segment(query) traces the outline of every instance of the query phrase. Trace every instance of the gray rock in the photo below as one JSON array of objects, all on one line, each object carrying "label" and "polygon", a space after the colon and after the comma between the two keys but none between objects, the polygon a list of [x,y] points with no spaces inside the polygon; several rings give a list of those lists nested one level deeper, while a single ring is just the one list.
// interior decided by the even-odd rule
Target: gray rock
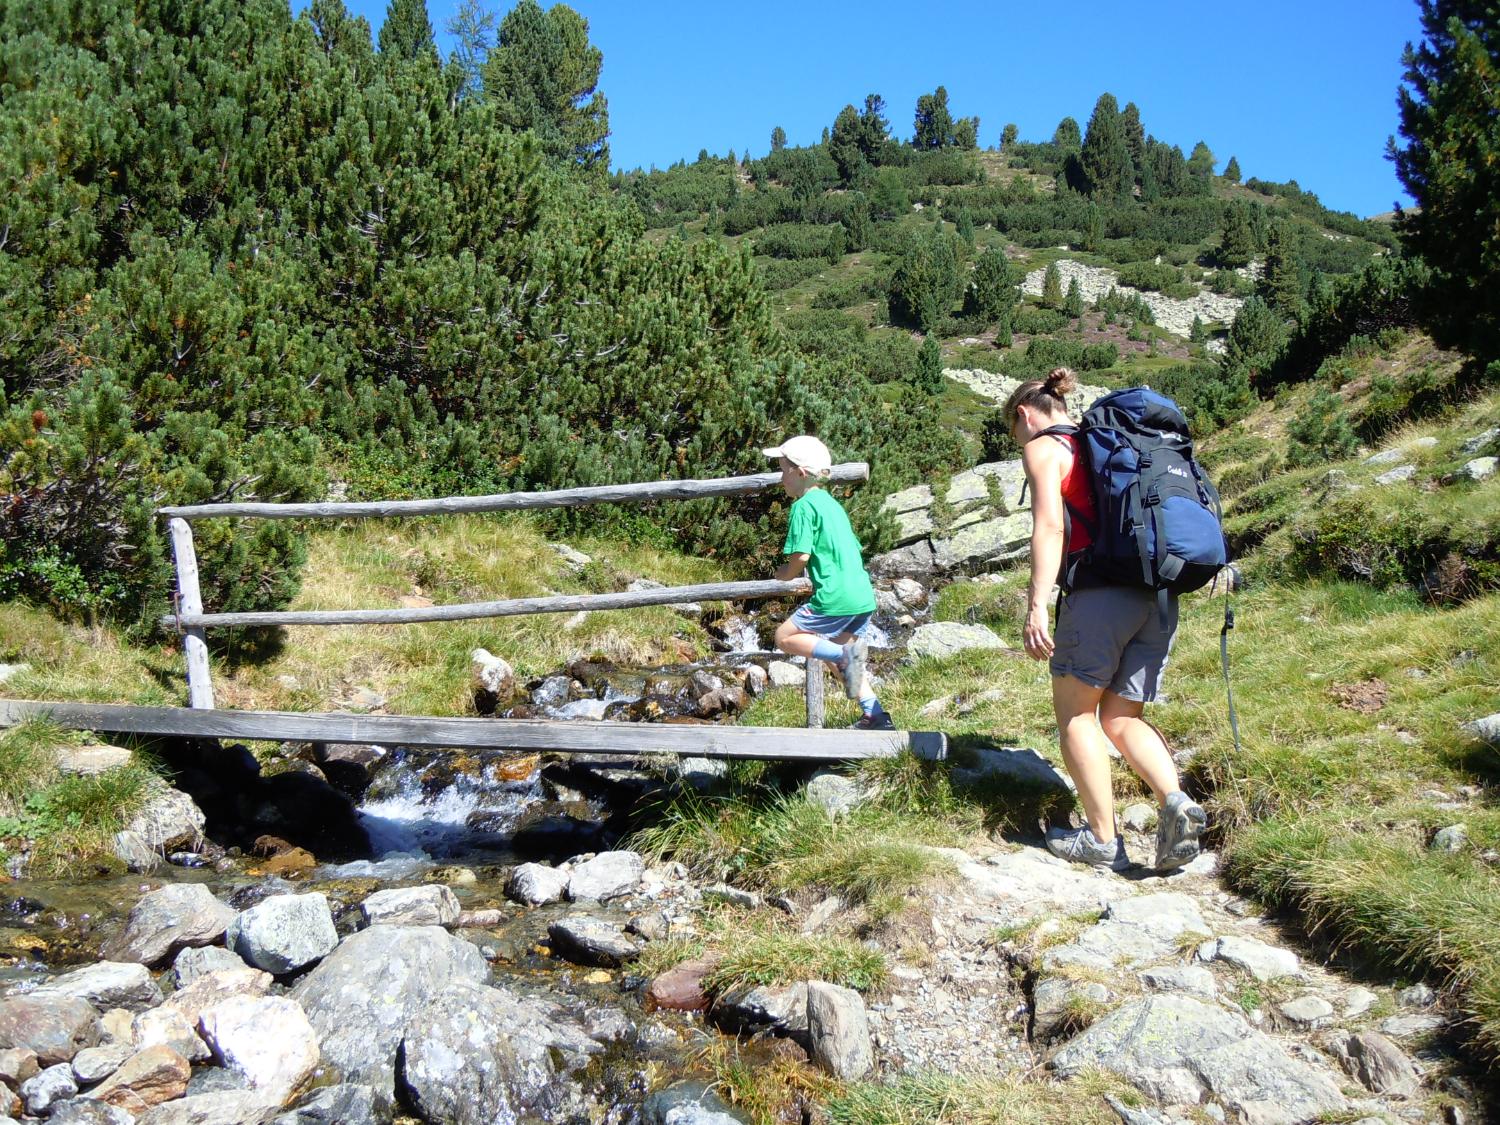
[{"label": "gray rock", "polygon": [[1404,1007],[1420,1009],[1430,1007],[1437,1001],[1437,994],[1431,986],[1422,981],[1398,992],[1396,996],[1397,1002]]},{"label": "gray rock", "polygon": [[289,1110],[276,1117],[271,1125],[390,1125],[394,1118],[392,1101],[370,1087],[354,1084],[339,1084],[320,1088],[302,1098]]},{"label": "gray rock", "polygon": [[584,1013],[583,1029],[586,1034],[597,1043],[606,1044],[627,1041],[634,1035],[635,1026],[629,1015],[620,1008],[591,1008]]},{"label": "gray rock", "polygon": [[204,1040],[222,1065],[246,1078],[251,1088],[281,1104],[308,1082],[320,1060],[317,1036],[298,1002],[285,996],[239,996],[227,999],[203,1012],[200,1023]]},{"label": "gray rock", "polygon": [[125,748],[103,744],[84,746],[65,746],[57,748],[57,767],[61,772],[81,776],[96,776],[109,770],[121,768],[131,762],[131,752]]},{"label": "gray rock", "polygon": [[1381,1022],[1380,1031],[1387,1036],[1400,1039],[1424,1036],[1436,1031],[1441,1027],[1443,1022],[1441,1018],[1431,1015],[1414,1014],[1414,1015],[1390,1017]]},{"label": "gray rock", "polygon": [[921,583],[905,577],[895,579],[891,585],[892,592],[903,606],[914,609],[918,609],[926,605],[929,596],[925,587]]},{"label": "gray rock", "polygon": [[571,570],[580,571],[592,563],[592,557],[566,544],[558,542],[552,542],[547,545],[557,553],[564,564]]},{"label": "gray rock", "polygon": [[825,898],[815,905],[804,920],[801,926],[801,933],[810,934],[820,931],[846,904],[840,896],[833,895]]},{"label": "gray rock", "polygon": [[900,513],[931,507],[934,498],[930,485],[920,484],[887,496],[882,505],[882,510]]},{"label": "gray rock", "polygon": [[33,665],[24,663],[0,663],[0,684],[4,683],[31,671]]},{"label": "gray rock", "polygon": [[205,973],[229,969],[243,969],[249,967],[238,955],[227,949],[219,946],[186,947],[179,952],[173,962],[173,985],[180,990]]},{"label": "gray rock", "polygon": [[1120,816],[1125,827],[1133,831],[1142,833],[1150,831],[1155,828],[1157,817],[1157,810],[1155,806],[1143,803],[1133,803],[1125,808]]},{"label": "gray rock", "polygon": [[923,540],[933,532],[935,525],[928,510],[914,510],[895,514],[894,519],[897,531],[895,542],[898,547],[913,543],[919,540]]},{"label": "gray rock", "polygon": [[1288,1054],[1280,1045],[1232,1013],[1185,996],[1158,995],[1131,1002],[1109,1013],[1063,1047],[1053,1058],[1054,1068],[1068,1078],[1096,1066],[1118,1075],[1160,1102],[1196,1104],[1209,1094],[1243,1119],[1261,1125],[1296,1125],[1320,1114],[1343,1111],[1348,1107],[1336,1084],[1325,1074]]},{"label": "gray rock", "polygon": [[82,1085],[91,1085],[102,1081],[115,1072],[136,1050],[129,1044],[118,1043],[113,1045],[87,1048],[78,1052],[71,1061],[73,1077]]},{"label": "gray rock", "polygon": [[1467,829],[1465,825],[1460,823],[1440,829],[1434,836],[1430,846],[1434,850],[1454,854],[1458,853],[1464,850],[1468,842]]},{"label": "gray rock", "polygon": [[268,1101],[263,1093],[245,1090],[226,1090],[191,1096],[154,1106],[137,1118],[137,1125],[263,1125],[278,1113],[280,1107]]},{"label": "gray rock", "polygon": [[53,1106],[48,1119],[49,1125],[133,1125],[136,1118],[122,1108],[88,1097],[75,1097]]},{"label": "gray rock", "polygon": [[151,965],[160,962],[183,947],[212,944],[222,937],[236,914],[233,908],[214,897],[205,885],[194,883],[167,884],[142,897],[131,911],[124,931],[108,949],[111,959]]},{"label": "gray rock", "polygon": [[226,931],[226,945],[248,964],[276,975],[291,973],[316,962],[333,950],[339,941],[327,899],[323,894],[314,892],[300,895],[273,895],[234,917]]},{"label": "gray rock", "polygon": [[1082,982],[1063,977],[1047,977],[1037,983],[1033,990],[1031,1035],[1034,1042],[1045,1044],[1067,1029],[1075,1005],[1082,1004],[1098,1008],[1109,1001],[1110,993],[1105,986],[1096,982]]},{"label": "gray rock", "polygon": [[71,1098],[79,1092],[69,1063],[60,1063],[48,1067],[32,1078],[23,1083],[18,1091],[28,1113],[34,1116],[46,1116],[54,1104]]},{"label": "gray rock", "polygon": [[986,500],[988,496],[988,489],[983,477],[976,470],[967,470],[954,475],[945,494],[945,499],[948,504],[956,508]]},{"label": "gray rock", "polygon": [[639,956],[640,946],[618,925],[593,915],[571,915],[554,921],[549,927],[548,933],[554,949],[563,957],[578,964],[612,967],[617,967]]},{"label": "gray rock", "polygon": [[318,1035],[324,1060],[341,1069],[347,1081],[370,1086],[386,1097],[393,1096],[396,1051],[413,1017],[427,1005],[434,993],[453,982],[483,982],[488,976],[488,966],[476,947],[438,927],[375,926],[348,937],[298,984],[293,993]]},{"label": "gray rock", "polygon": [[34,991],[33,996],[73,996],[87,1001],[97,1009],[124,1008],[132,1012],[142,1010],[161,1003],[163,998],[160,988],[144,965],[138,963],[105,961],[72,971],[51,980]]},{"label": "gray rock", "polygon": [[[764,904],[760,894],[724,883],[719,883],[704,888],[702,892],[703,898],[708,901],[722,902],[746,909],[757,909]],[[634,918],[630,927],[633,932],[640,933],[644,936],[650,938],[650,934],[643,933],[638,927]]]},{"label": "gray rock", "polygon": [[1395,465],[1401,462],[1406,455],[1401,448],[1392,448],[1367,456],[1364,460],[1365,464],[1373,466]]},{"label": "gray rock", "polygon": [[1420,1080],[1413,1065],[1406,1055],[1387,1038],[1375,1032],[1361,1032],[1336,1040],[1332,1045],[1333,1051],[1349,1074],[1374,1093],[1410,1097],[1418,1091]]},{"label": "gray rock", "polygon": [[1367,1012],[1377,1003],[1379,998],[1376,993],[1360,986],[1354,986],[1346,991],[1343,998],[1343,1014],[1345,1018],[1355,1018]]},{"label": "gray rock", "polygon": [[1031,531],[1031,518],[1028,512],[993,518],[968,526],[948,536],[932,540],[935,567],[942,571],[966,570],[997,562],[1013,560],[1022,556],[1029,550]]},{"label": "gray rock", "polygon": [[808,1030],[808,987],[806,982],[795,982],[787,985],[743,987],[729,991],[716,999],[711,1009],[711,1015],[716,1025],[730,1033],[751,1035],[764,1032],[803,1038]]},{"label": "gray rock", "polygon": [[1500,712],[1492,714],[1463,724],[1461,729],[1475,738],[1494,747],[1500,747]]},{"label": "gray rock", "polygon": [[807,1020],[813,1061],[840,1080],[851,1081],[864,1077],[873,1066],[873,1055],[865,1006],[862,997],[854,990],[826,982],[812,981],[807,983]]},{"label": "gray rock", "polygon": [[568,879],[567,896],[572,901],[604,901],[631,893],[638,889],[644,870],[644,862],[640,854],[630,851],[610,851],[601,853],[589,860],[573,867]]},{"label": "gray rock", "polygon": [[1310,1030],[1329,1025],[1333,1018],[1334,1010],[1332,1004],[1320,997],[1310,995],[1280,1004],[1277,1010],[1286,1023],[1301,1030]]},{"label": "gray rock", "polygon": [[[174,850],[197,851],[203,840],[204,814],[188,795],[161,782],[152,784],[147,800],[141,809],[116,837],[115,849],[120,858],[134,870],[151,870],[167,852]],[[145,852],[152,853],[153,859],[149,866],[136,866]]]},{"label": "gray rock", "polygon": [[908,640],[908,654],[910,659],[929,657],[941,659],[969,649],[1003,650],[1010,646],[987,626],[957,622],[935,622],[919,626]]},{"label": "gray rock", "polygon": [[542,863],[524,863],[513,869],[507,883],[506,893],[514,900],[530,905],[540,905],[560,901],[567,886],[569,876],[567,872]]},{"label": "gray rock", "polygon": [[1409,464],[1403,464],[1375,477],[1373,482],[1378,485],[1384,486],[1409,480],[1413,478],[1416,472],[1416,466]]},{"label": "gray rock", "polygon": [[[699,793],[708,794],[721,792],[729,786],[729,768],[726,760],[704,757],[686,757],[679,759],[669,771],[678,783]],[[764,678],[766,673],[757,666],[750,666]]]},{"label": "gray rock", "polygon": [[524,1000],[510,991],[455,981],[430,998],[413,1020],[402,1045],[402,1082],[422,1119],[468,1125],[515,1121],[524,1115],[549,1120],[559,1091],[554,1084],[559,1072],[554,1057],[574,1066],[586,1061],[586,1053],[601,1050],[576,1027],[561,1027],[559,1010]]},{"label": "gray rock", "polygon": [[935,552],[930,542],[922,540],[873,557],[867,565],[871,576],[891,578],[900,577],[925,578],[931,575],[935,568]]},{"label": "gray rock", "polygon": [[190,1020],[185,1012],[174,1006],[165,1005],[136,1015],[133,1024],[131,1041],[137,1050],[159,1045],[168,1047],[192,1063],[209,1059],[211,1052],[196,1031],[197,1018]]},{"label": "gray rock", "polygon": [[1074,784],[1068,776],[1034,750],[1027,748],[1005,746],[995,750],[984,747],[969,751],[975,761],[973,767],[960,767],[952,771],[952,780],[960,785],[977,785],[987,782],[1001,782],[1007,785],[1018,784],[1022,786],[1060,793],[1070,793]]},{"label": "gray rock", "polygon": [[504,658],[493,654],[481,647],[476,647],[470,653],[472,685],[476,693],[501,705],[513,698],[516,692],[516,678],[513,668]]},{"label": "gray rock", "polygon": [[866,800],[867,795],[863,787],[857,781],[842,774],[831,771],[820,771],[809,780],[803,792],[810,802],[821,807],[831,816],[835,817],[847,814]]},{"label": "gray rock", "polygon": [[1224,936],[1212,944],[1213,955],[1203,959],[1223,961],[1251,974],[1256,980],[1267,981],[1299,975],[1300,961],[1296,954],[1290,950],[1235,936]]},{"label": "gray rock", "polygon": [[695,1082],[685,1082],[651,1094],[646,1099],[642,1109],[643,1125],[745,1125],[748,1119],[737,1114],[705,1085]]},{"label": "gray rock", "polygon": [[20,995],[0,1001],[0,1048],[14,1048],[32,1052],[43,1068],[70,1061],[78,1051],[97,1044],[100,1033],[98,1013],[85,999],[68,996],[38,997],[34,995]]},{"label": "gray rock", "polygon": [[1085,930],[1072,942],[1049,949],[1043,956],[1043,966],[1055,970],[1072,965],[1107,972],[1116,964],[1132,967],[1145,966],[1175,952],[1182,934],[1207,931],[1207,927],[1192,897],[1177,893],[1160,893],[1110,901],[1102,922]]},{"label": "gray rock", "polygon": [[1461,446],[1461,452],[1465,454],[1476,454],[1500,438],[1500,428],[1489,428],[1466,439]]},{"label": "gray rock", "polygon": [[1123,1101],[1111,1094],[1105,1094],[1105,1101],[1116,1114],[1124,1125],[1168,1125],[1167,1120],[1148,1108],[1127,1106]]},{"label": "gray rock", "polygon": [[1200,966],[1170,965],[1147,969],[1140,974],[1140,978],[1147,988],[1161,992],[1180,992],[1212,1000],[1217,994],[1217,984],[1212,972]]},{"label": "gray rock", "polygon": [[1462,474],[1466,479],[1477,482],[1486,480],[1494,476],[1500,463],[1500,459],[1495,456],[1486,456],[1468,460],[1463,467]]},{"label": "gray rock", "polygon": [[772,687],[792,687],[801,688],[805,686],[806,680],[805,669],[783,660],[770,662],[767,669],[769,681]]},{"label": "gray rock", "polygon": [[429,884],[421,886],[377,891],[361,903],[361,912],[366,925],[379,924],[421,926],[432,925],[449,926],[457,922],[461,909],[458,899],[448,886],[440,884]]},{"label": "gray rock", "polygon": [[36,1053],[29,1049],[11,1047],[0,1050],[0,1082],[14,1087],[38,1073],[40,1069]]}]

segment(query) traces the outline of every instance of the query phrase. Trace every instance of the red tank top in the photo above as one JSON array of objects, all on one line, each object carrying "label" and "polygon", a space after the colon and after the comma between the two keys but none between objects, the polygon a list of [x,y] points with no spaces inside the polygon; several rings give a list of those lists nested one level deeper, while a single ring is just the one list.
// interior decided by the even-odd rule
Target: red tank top
[{"label": "red tank top", "polygon": [[1054,435],[1067,444],[1073,455],[1071,464],[1061,481],[1061,494],[1069,515],[1070,533],[1067,548],[1068,555],[1082,550],[1093,544],[1089,526],[1097,520],[1095,502],[1085,453],[1079,446],[1077,435]]}]

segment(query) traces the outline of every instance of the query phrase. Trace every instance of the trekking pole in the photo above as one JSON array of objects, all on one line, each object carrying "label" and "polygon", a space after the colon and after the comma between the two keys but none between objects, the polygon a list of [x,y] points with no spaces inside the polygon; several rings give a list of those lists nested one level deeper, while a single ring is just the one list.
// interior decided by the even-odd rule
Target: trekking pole
[{"label": "trekking pole", "polygon": [[1235,618],[1231,595],[1239,581],[1239,572],[1234,566],[1230,565],[1225,567],[1225,616],[1221,634],[1221,656],[1223,677],[1225,683],[1229,717],[1233,741],[1237,755],[1241,755],[1241,743],[1231,681],[1228,648],[1229,633],[1235,626]]}]

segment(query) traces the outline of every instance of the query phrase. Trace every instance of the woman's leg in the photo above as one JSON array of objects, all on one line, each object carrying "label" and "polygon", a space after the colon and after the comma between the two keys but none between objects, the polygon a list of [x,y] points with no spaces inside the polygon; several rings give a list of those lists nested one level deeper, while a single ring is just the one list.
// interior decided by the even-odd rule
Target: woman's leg
[{"label": "woman's leg", "polygon": [[1106,843],[1114,840],[1116,833],[1109,756],[1104,734],[1099,724],[1097,712],[1104,691],[1070,675],[1054,675],[1052,680],[1054,704],[1064,762],[1080,796],[1089,825],[1096,839]]},{"label": "woman's leg", "polygon": [[1180,789],[1179,777],[1167,746],[1159,731],[1142,717],[1144,704],[1106,690],[1099,705],[1099,721],[1104,733],[1134,770],[1151,788],[1159,806],[1164,804],[1168,795]]}]

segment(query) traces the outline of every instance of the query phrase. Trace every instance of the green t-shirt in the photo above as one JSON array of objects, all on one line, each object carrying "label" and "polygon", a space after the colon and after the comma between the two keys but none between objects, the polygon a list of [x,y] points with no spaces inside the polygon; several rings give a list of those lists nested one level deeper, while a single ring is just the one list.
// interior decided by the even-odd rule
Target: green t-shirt
[{"label": "green t-shirt", "polygon": [[784,553],[788,555],[805,553],[810,556],[807,573],[814,587],[814,594],[807,606],[811,611],[827,616],[839,616],[873,612],[876,607],[876,599],[862,560],[862,548],[841,505],[822,488],[812,488],[794,502],[790,510]]}]

